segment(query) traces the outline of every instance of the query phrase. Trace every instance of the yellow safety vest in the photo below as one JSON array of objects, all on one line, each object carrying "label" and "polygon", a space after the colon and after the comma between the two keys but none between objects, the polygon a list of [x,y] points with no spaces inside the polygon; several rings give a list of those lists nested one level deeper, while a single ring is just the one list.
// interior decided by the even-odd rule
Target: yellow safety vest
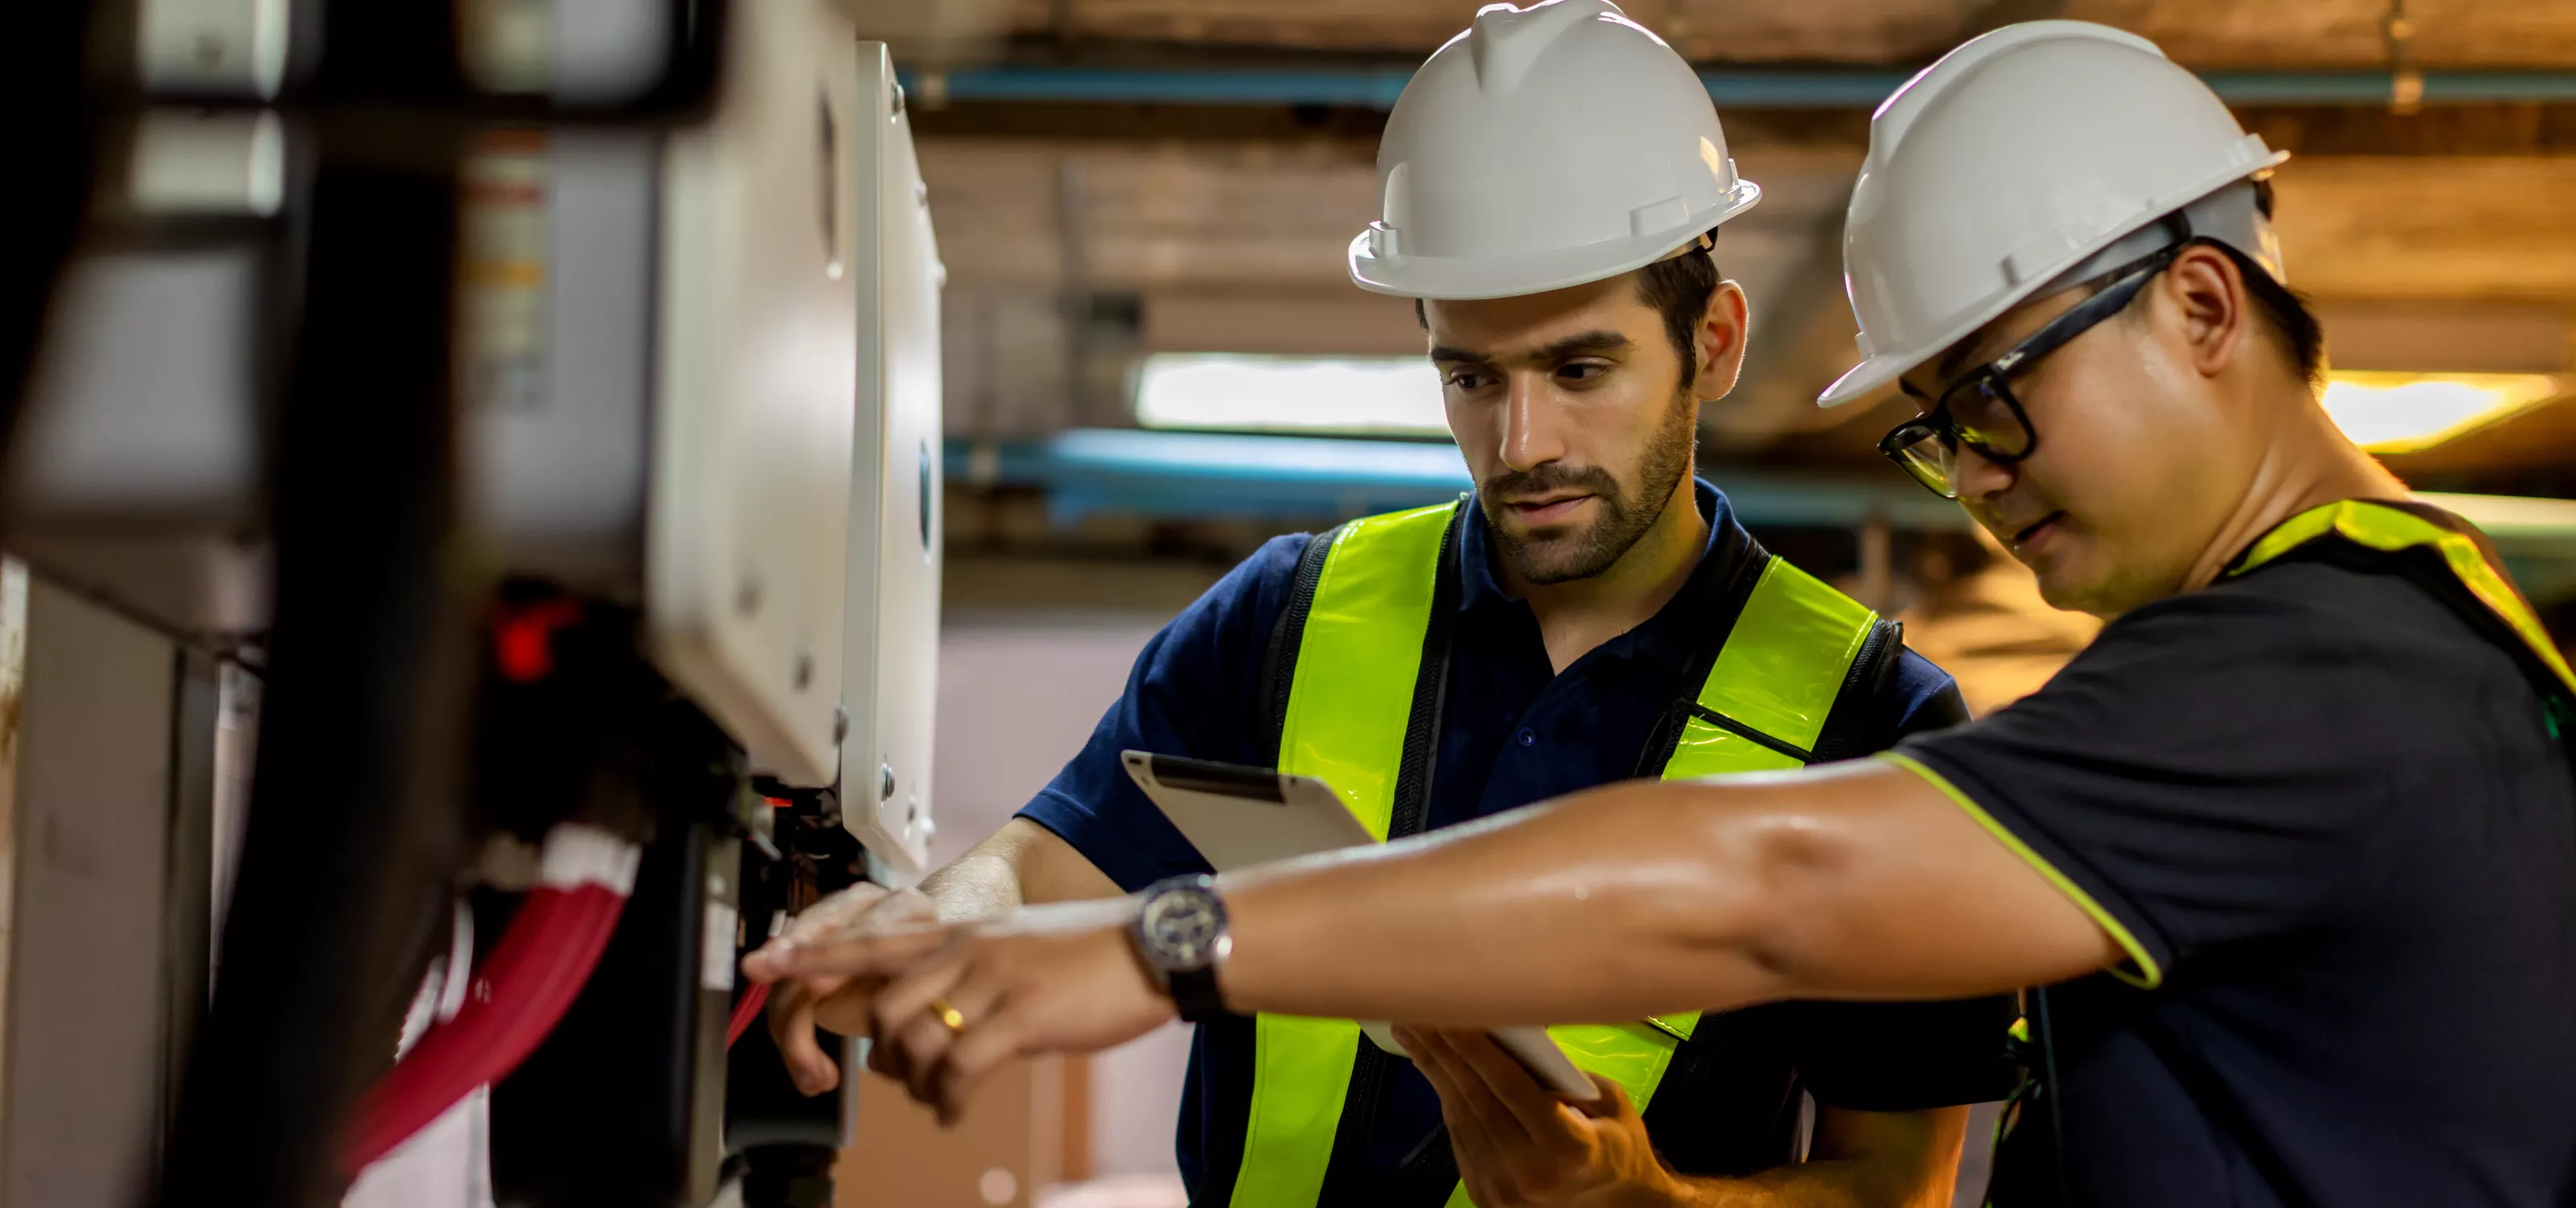
[{"label": "yellow safety vest", "polygon": [[2226,572],[2231,578],[2275,563],[2310,558],[2399,574],[2425,588],[2476,629],[2515,656],[2542,701],[2550,733],[2576,750],[2576,676],[2511,580],[2493,564],[2475,532],[2466,522],[2434,509],[2363,500],[2347,500],[2305,511],[2276,527],[2250,547]]},{"label": "yellow safety vest", "polygon": [[[1274,642],[1271,665],[1293,669],[1271,687],[1280,771],[1323,778],[1342,794],[1353,814],[1380,840],[1422,830],[1439,699],[1446,681],[1446,617],[1463,502],[1361,519],[1313,540]],[[1753,770],[1796,768],[1812,761],[1832,709],[1859,667],[1875,665],[1902,637],[1870,610],[1783,561],[1757,552],[1761,569],[1682,724],[1661,773],[1665,780]],[[1243,1154],[1228,1203],[1234,1208],[1314,1208],[1325,1186],[1363,1038],[1354,1021],[1261,1014],[1255,1022],[1254,1080]],[[1549,1031],[1578,1065],[1619,1082],[1642,1112],[1699,1015],[1690,1013],[1622,1024],[1559,1026]],[[1449,1198],[1452,1208],[1469,1204],[1462,1186]]]}]

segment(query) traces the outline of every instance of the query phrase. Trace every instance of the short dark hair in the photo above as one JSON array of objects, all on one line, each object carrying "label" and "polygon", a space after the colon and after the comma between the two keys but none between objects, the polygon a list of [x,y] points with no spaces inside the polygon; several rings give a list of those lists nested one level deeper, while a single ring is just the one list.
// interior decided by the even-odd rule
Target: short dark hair
[{"label": "short dark hair", "polygon": [[[2295,367],[2312,392],[2322,391],[2326,361],[2324,331],[2305,295],[2291,289],[2246,254],[2230,245],[2220,244],[2243,276],[2249,296],[2291,355]],[[2274,211],[2274,194],[2269,179],[2255,182],[2257,209],[2268,223]]]},{"label": "short dark hair", "polygon": [[2255,308],[2283,343],[2297,371],[2312,393],[2321,390],[2324,384],[2325,342],[2322,326],[2303,295],[2287,287],[2253,259],[2231,245],[2217,244],[2236,264]]},{"label": "short dark hair", "polygon": [[[1696,336],[1709,302],[1723,276],[1713,259],[1713,245],[1719,231],[1714,227],[1706,234],[1711,247],[1694,246],[1683,253],[1648,265],[1638,271],[1638,291],[1642,301],[1661,315],[1666,333],[1681,363],[1680,383],[1686,385],[1694,379],[1699,368],[1696,356]],[[1423,299],[1415,299],[1417,318],[1427,329],[1427,313]]]},{"label": "short dark hair", "polygon": [[[1696,337],[1710,301],[1722,278],[1713,256],[1713,247],[1694,246],[1682,254],[1650,264],[1639,272],[1638,289],[1642,300],[1661,314],[1668,337],[1681,362],[1680,382],[1686,386],[1693,381],[1699,368],[1696,357]],[[1706,238],[1713,245],[1717,232],[1713,227]]]}]

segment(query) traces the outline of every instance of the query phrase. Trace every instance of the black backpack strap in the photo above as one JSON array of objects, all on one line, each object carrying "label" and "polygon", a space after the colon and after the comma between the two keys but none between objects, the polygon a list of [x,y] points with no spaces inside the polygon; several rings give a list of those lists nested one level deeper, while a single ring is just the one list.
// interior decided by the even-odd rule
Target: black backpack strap
[{"label": "black backpack strap", "polygon": [[[1392,840],[1419,834],[1427,829],[1439,737],[1443,727],[1451,654],[1462,578],[1460,536],[1466,505],[1456,506],[1442,538],[1433,595],[1391,806],[1387,837]],[[1361,1168],[1362,1156],[1394,1090],[1395,1057],[1381,1050],[1363,1033],[1359,1041],[1325,1179],[1318,1197],[1318,1204],[1355,1204],[1380,1202],[1371,1189],[1377,1178]],[[1285,692],[1278,698],[1284,715]]]},{"label": "black backpack strap", "polygon": [[1814,747],[1814,763],[1844,760],[1872,753],[1869,742],[1869,726],[1894,678],[1904,648],[1903,623],[1882,617],[1874,620],[1831,708]]},{"label": "black backpack strap", "polygon": [[1698,705],[1698,695],[1714,667],[1724,645],[1754,593],[1773,555],[1747,533],[1733,568],[1710,613],[1702,621],[1700,642],[1677,682],[1674,699],[1667,704],[1648,731],[1631,772],[1631,778],[1659,779]]},{"label": "black backpack strap", "polygon": [[1257,707],[1270,765],[1276,768],[1296,663],[1302,643],[1304,627],[1331,550],[1348,526],[1342,525],[1311,536],[1301,553],[1292,576],[1288,596],[1269,636],[1257,683]]}]

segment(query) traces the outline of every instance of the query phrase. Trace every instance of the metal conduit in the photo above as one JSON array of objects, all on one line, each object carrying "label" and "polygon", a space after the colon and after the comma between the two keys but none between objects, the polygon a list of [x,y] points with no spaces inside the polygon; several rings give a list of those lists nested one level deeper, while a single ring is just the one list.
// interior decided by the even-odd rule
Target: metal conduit
[{"label": "metal conduit", "polygon": [[[1293,69],[1116,67],[1009,65],[950,72],[937,79],[907,71],[903,83],[917,95],[964,101],[1175,104],[1190,105],[1312,105],[1390,109],[1414,70],[1409,66],[1360,65]],[[1808,109],[1873,108],[1911,77],[1905,70],[1710,68],[1699,72],[1714,101],[1722,107]],[[2367,106],[2390,104],[2395,79],[2387,71],[2225,71],[2202,76],[2223,99],[2237,104]],[[2576,102],[2576,71],[2433,71],[2423,73],[2423,103]]]}]

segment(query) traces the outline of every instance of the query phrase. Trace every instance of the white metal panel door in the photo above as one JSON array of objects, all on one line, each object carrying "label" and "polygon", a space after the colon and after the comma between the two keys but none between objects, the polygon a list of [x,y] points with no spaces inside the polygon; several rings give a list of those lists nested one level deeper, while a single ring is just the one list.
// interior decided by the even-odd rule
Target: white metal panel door
[{"label": "white metal panel door", "polygon": [[944,273],[900,90],[883,44],[862,43],[858,88],[867,132],[855,141],[869,212],[862,211],[861,291],[859,436],[853,447],[849,569],[848,653],[844,673],[850,716],[842,753],[844,822],[894,874],[909,877],[926,871],[933,824],[932,767],[943,534],[941,519],[943,412],[940,315]]}]

